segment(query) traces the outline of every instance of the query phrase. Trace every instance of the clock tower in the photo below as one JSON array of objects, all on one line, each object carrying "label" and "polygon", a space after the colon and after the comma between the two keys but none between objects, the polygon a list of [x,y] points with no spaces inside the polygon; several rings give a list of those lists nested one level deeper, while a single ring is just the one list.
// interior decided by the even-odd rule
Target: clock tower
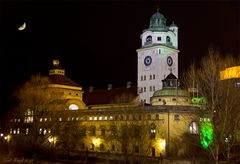
[{"label": "clock tower", "polygon": [[166,19],[157,9],[157,12],[153,14],[150,19],[150,23],[149,28],[143,30],[141,37],[141,48],[137,49],[138,57],[138,90],[139,96],[141,101],[150,104],[150,98],[153,94],[155,90],[162,89],[162,85],[161,80],[163,80],[169,73],[173,73],[178,78],[178,52],[179,54],[178,45],[178,27],[173,23],[168,27],[166,23]]}]

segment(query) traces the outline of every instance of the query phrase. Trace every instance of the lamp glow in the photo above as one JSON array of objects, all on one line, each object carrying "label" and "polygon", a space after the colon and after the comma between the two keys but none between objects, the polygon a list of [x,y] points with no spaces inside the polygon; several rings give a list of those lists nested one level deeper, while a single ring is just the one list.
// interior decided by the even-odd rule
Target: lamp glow
[{"label": "lamp glow", "polygon": [[100,144],[100,139],[98,138],[94,138],[93,140],[92,138],[92,142],[95,146],[96,145]]}]

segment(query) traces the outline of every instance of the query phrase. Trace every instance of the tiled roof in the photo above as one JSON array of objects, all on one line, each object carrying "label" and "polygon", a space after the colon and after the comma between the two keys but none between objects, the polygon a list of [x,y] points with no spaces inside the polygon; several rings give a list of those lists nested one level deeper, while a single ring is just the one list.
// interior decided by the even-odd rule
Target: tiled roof
[{"label": "tiled roof", "polygon": [[113,88],[109,90],[105,89],[106,90],[94,90],[90,92],[84,92],[84,102],[88,105],[108,104],[115,103],[129,103],[133,101],[138,95],[137,94],[137,87],[133,87],[127,88],[121,87],[123,88]]},{"label": "tiled roof", "polygon": [[51,85],[52,84],[57,84],[66,85],[70,86],[81,87],[81,86],[73,81],[67,77],[63,75],[50,75],[49,77]]}]

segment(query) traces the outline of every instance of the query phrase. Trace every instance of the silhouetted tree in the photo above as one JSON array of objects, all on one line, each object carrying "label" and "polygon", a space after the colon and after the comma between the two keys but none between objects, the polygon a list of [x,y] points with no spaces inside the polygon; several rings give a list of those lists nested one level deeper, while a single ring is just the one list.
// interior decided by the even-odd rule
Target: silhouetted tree
[{"label": "silhouetted tree", "polygon": [[[238,114],[239,110],[240,100],[240,90],[234,87],[234,79],[230,80],[220,80],[220,71],[222,71],[229,67],[236,66],[240,65],[240,58],[235,58],[229,55],[223,58],[217,50],[209,49],[207,55],[202,59],[199,67],[196,67],[196,65],[191,65],[189,70],[185,73],[184,78],[185,78],[184,82],[186,87],[190,88],[194,87],[191,85],[195,84],[195,88],[197,86],[199,94],[207,99],[207,102],[205,108],[211,118],[212,125],[213,129],[213,141],[210,145],[208,149],[216,163],[218,163],[219,154],[226,154],[227,150],[227,146],[231,146],[232,144],[236,143],[237,133],[239,130],[240,115]],[[226,144],[226,139],[232,140]]]}]

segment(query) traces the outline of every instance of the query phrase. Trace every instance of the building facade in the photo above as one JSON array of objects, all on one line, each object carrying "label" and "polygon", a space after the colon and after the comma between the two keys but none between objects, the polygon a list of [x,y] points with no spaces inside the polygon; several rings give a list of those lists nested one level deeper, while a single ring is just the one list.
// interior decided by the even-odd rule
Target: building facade
[{"label": "building facade", "polygon": [[54,147],[59,150],[80,151],[78,152],[87,151],[101,153],[107,152],[123,158],[130,155],[135,156],[148,156],[155,157],[172,155],[175,156],[182,156],[189,153],[189,145],[188,136],[193,137],[198,144],[199,132],[200,108],[192,106],[188,92],[180,88],[177,78],[178,72],[178,27],[174,24],[166,27],[166,18],[157,11],[150,19],[150,25],[148,29],[144,30],[141,36],[142,42],[141,48],[137,50],[138,54],[138,83],[137,87],[131,86],[129,82],[126,87],[118,88],[113,88],[110,86],[104,90],[95,90],[92,88],[88,91],[83,92],[82,87],[65,76],[65,70],[60,65],[58,60],[54,60],[48,76],[50,82],[47,89],[52,93],[56,93],[60,95],[60,99],[64,106],[44,113],[32,112],[31,109],[22,117],[11,118],[9,134],[13,140],[19,136],[27,138],[32,135],[30,128],[36,125],[35,135],[41,138],[43,145],[48,145],[54,143]]}]

